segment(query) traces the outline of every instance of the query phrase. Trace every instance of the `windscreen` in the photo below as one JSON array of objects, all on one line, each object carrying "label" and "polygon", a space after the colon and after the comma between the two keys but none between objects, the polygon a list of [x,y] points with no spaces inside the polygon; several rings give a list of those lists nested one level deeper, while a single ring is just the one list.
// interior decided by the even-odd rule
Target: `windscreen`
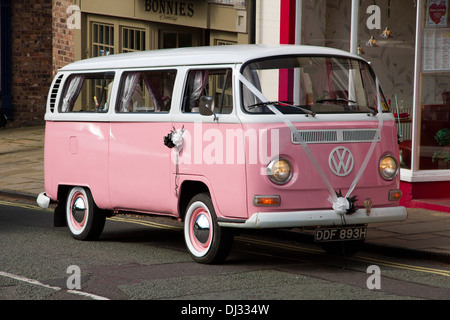
[{"label": "windscreen", "polygon": [[[378,107],[376,81],[369,65],[364,61],[340,57],[328,56],[303,56],[299,57],[283,57],[260,60],[247,64],[242,71],[243,75],[253,86],[243,85],[242,96],[244,111],[257,114],[273,114],[268,107],[269,103],[283,113],[287,114],[304,113],[324,114],[333,113],[377,113]],[[383,109],[388,110],[380,88],[381,102]]]}]

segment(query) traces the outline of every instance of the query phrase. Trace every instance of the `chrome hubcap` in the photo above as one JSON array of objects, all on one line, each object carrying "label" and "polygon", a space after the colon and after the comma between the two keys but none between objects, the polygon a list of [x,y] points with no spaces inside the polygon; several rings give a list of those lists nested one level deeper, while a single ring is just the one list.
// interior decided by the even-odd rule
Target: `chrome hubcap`
[{"label": "chrome hubcap", "polygon": [[210,227],[209,222],[206,216],[202,214],[197,217],[197,218],[194,224],[193,229],[195,238],[201,243],[204,244],[208,242],[210,231]]},{"label": "chrome hubcap", "polygon": [[78,197],[74,202],[72,206],[72,215],[75,221],[79,223],[82,223],[85,217],[86,211],[86,205],[84,200],[82,197]]}]

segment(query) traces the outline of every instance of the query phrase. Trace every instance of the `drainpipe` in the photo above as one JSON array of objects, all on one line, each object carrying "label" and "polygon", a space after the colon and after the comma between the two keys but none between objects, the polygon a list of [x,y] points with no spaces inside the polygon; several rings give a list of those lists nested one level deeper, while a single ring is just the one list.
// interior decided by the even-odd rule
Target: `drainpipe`
[{"label": "drainpipe", "polygon": [[250,30],[249,43],[251,44],[255,44],[256,42],[256,0],[251,0],[250,3]]},{"label": "drainpipe", "polygon": [[295,43],[296,45],[300,45],[301,44],[302,26],[302,16],[303,0],[297,0],[296,3],[296,10],[295,29]]},{"label": "drainpipe", "polygon": [[[301,45],[302,27],[302,16],[303,0],[296,0],[296,5],[295,30],[295,44],[297,45]],[[300,104],[300,69],[295,67],[294,72],[294,93],[293,91],[294,104]]]},{"label": "drainpipe", "polygon": [[350,44],[350,53],[356,54],[357,52],[358,31],[358,26],[359,8],[359,4],[360,0],[352,0],[351,15],[351,23]]}]

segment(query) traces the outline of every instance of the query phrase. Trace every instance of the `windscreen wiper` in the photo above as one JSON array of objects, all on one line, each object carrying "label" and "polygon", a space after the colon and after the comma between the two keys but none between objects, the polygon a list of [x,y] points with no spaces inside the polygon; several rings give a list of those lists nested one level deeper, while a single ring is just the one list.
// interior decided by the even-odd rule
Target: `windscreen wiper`
[{"label": "windscreen wiper", "polygon": [[[315,101],[314,103],[334,102],[346,102],[347,104],[352,103],[357,103],[356,101],[349,99],[343,98],[337,97],[339,98],[329,99],[320,99]],[[366,109],[373,115],[375,115],[379,112],[376,110],[374,110],[368,107],[360,106],[358,106]]]},{"label": "windscreen wiper", "polygon": [[304,108],[298,105],[293,105],[292,102],[280,101],[268,101],[264,102],[258,103],[248,106],[247,107],[248,110],[252,110],[252,109],[264,106],[271,105],[276,105],[292,107],[302,111],[303,112],[308,115],[315,116],[315,113],[310,110]]}]

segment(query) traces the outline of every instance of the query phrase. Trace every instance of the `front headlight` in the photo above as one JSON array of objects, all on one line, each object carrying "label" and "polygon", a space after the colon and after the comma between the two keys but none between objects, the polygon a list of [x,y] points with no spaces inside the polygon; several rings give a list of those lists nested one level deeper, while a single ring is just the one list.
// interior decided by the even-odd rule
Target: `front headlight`
[{"label": "front headlight", "polygon": [[271,181],[277,184],[285,184],[290,181],[293,172],[292,171],[292,167],[289,161],[285,159],[277,159],[279,160],[274,160],[268,165],[267,169],[267,173]]},{"label": "front headlight", "polygon": [[397,176],[398,172],[398,163],[396,159],[391,155],[386,155],[380,159],[379,166],[379,172],[382,177],[386,180],[391,180],[395,178]]}]

